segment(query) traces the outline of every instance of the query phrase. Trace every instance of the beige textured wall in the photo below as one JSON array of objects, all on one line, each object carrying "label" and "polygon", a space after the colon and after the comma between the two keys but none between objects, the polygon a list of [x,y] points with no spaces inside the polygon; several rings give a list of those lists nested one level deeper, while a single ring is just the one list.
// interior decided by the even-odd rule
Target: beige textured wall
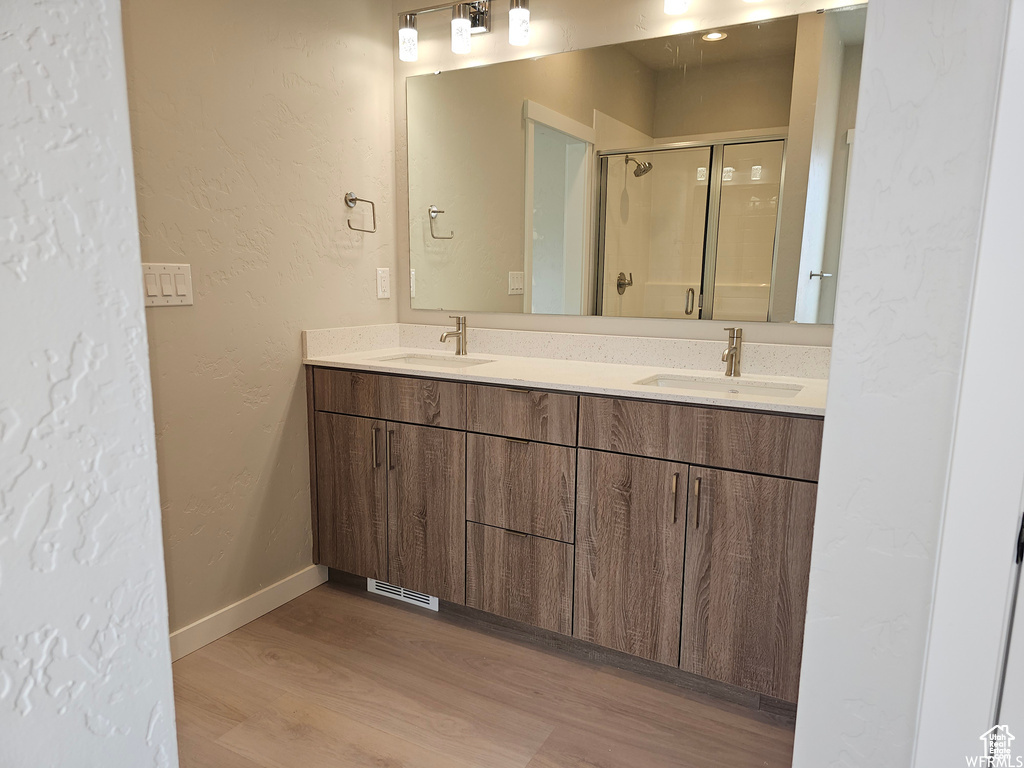
[{"label": "beige textured wall", "polygon": [[[301,329],[396,320],[394,302],[375,299],[374,267],[394,266],[392,18],[390,4],[349,0],[299,0],[283,3],[266,0],[124,0],[124,27],[143,261],[191,263],[196,306],[147,309],[172,631],[305,568],[311,562],[305,405],[299,342]],[[349,190],[378,202],[379,233],[365,236],[348,231],[343,194]]]},{"label": "beige textured wall", "polygon": [[674,69],[657,72],[654,136],[658,138],[674,138],[748,130],[768,130],[788,125],[793,82],[793,57],[753,58],[683,71]]}]

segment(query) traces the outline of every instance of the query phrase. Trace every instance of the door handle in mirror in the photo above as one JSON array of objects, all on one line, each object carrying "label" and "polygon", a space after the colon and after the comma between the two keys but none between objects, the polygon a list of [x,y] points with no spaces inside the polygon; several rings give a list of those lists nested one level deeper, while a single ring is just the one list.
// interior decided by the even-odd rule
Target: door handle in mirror
[{"label": "door handle in mirror", "polygon": [[688,288],[686,296],[686,301],[685,314],[689,316],[693,314],[695,301],[695,290],[692,288]]},{"label": "door handle in mirror", "polygon": [[428,209],[430,230],[431,238],[438,240],[449,240],[454,238],[454,231],[453,231],[447,235],[439,235],[435,232],[434,223],[439,214],[444,214],[445,210],[438,209],[436,205],[431,205]]}]

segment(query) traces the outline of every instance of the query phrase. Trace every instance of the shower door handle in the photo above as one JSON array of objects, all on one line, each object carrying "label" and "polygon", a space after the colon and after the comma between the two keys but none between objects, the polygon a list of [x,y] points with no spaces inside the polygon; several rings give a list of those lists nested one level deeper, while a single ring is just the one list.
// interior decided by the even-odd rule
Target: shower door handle
[{"label": "shower door handle", "polygon": [[688,316],[693,314],[695,301],[695,290],[692,288],[688,288],[686,296],[686,303],[685,314]]}]

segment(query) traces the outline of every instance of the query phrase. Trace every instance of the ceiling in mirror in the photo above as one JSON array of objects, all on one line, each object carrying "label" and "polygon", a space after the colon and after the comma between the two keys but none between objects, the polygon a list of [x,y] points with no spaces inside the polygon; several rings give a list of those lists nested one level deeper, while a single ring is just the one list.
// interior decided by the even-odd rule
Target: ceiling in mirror
[{"label": "ceiling in mirror", "polygon": [[852,147],[865,12],[860,8],[817,13],[410,78],[407,89],[412,307],[416,309],[815,323],[831,323],[838,275],[848,163]]}]

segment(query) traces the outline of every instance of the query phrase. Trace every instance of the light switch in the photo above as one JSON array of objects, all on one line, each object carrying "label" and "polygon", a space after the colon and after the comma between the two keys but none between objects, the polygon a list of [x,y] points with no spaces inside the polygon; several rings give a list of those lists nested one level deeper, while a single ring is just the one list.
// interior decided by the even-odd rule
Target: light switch
[{"label": "light switch", "polygon": [[145,292],[145,303],[147,307],[162,306],[187,306],[194,305],[190,264],[161,264],[143,263],[143,268]]},{"label": "light switch", "polygon": [[416,298],[416,274],[415,269],[410,269],[410,294],[412,298]]},{"label": "light switch", "polygon": [[390,299],[390,268],[377,268],[377,299]]},{"label": "light switch", "polygon": [[508,295],[524,295],[524,288],[525,272],[508,272]]}]

